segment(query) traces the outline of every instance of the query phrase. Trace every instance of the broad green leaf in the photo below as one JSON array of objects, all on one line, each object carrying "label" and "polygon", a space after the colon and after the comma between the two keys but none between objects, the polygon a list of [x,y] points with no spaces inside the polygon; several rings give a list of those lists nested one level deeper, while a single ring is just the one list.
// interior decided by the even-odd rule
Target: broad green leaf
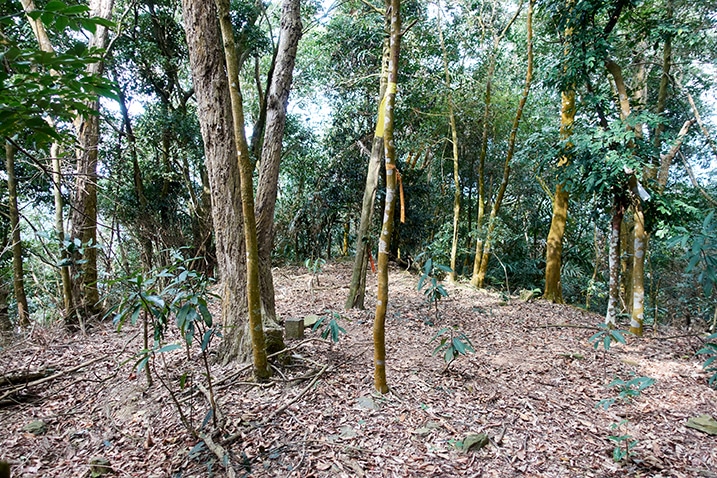
[{"label": "broad green leaf", "polygon": [[157,350],[156,353],[164,353],[172,351],[181,348],[181,345],[177,344],[170,344],[165,346],[164,346]]}]

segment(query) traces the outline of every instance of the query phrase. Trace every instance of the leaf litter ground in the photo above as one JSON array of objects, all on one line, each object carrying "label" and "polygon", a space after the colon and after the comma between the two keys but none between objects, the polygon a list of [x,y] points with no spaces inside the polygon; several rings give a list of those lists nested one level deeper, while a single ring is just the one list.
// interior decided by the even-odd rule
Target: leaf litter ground
[{"label": "leaf litter ground", "polygon": [[[399,269],[391,270],[386,336],[390,393],[382,397],[373,392],[372,320],[375,303],[375,276],[369,276],[365,311],[342,311],[351,271],[349,263],[326,264],[317,284],[303,267],[275,269],[277,310],[282,318],[341,313],[340,325],[348,331],[336,345],[325,341],[308,328],[305,341],[288,343],[292,360],[277,365],[273,380],[266,384],[251,383],[249,372],[231,364],[211,366],[226,432],[214,440],[227,450],[236,476],[315,477],[619,477],[717,477],[717,438],[685,426],[689,418],[705,414],[717,417],[717,393],[708,387],[695,352],[703,345],[700,338],[662,327],[658,337],[633,338],[605,353],[593,349],[587,341],[602,317],[571,307],[542,302],[504,301],[500,294],[474,290],[464,284],[446,285],[450,297],[440,302],[440,319],[430,326],[433,310],[416,289],[417,277]],[[88,462],[95,456],[106,457],[119,477],[229,477],[216,455],[183,428],[168,393],[157,383],[148,390],[143,375],[134,373],[134,355],[141,347],[139,328],[129,327],[117,334],[110,324],[99,325],[86,336],[70,335],[57,328],[36,328],[26,339],[17,339],[0,351],[0,378],[35,371],[66,373],[0,399],[0,457],[13,463],[13,477],[90,477]],[[471,338],[476,353],[456,360],[445,374],[442,358],[431,356],[436,343],[429,343],[437,330],[455,326]],[[650,376],[657,381],[630,404],[615,404],[607,410],[596,407],[598,401],[618,394],[605,386],[618,376],[627,381],[634,376]],[[627,419],[627,431],[637,442],[632,459],[618,464],[612,458],[611,425]],[[180,393],[179,398],[195,426],[202,425],[208,407],[202,394]],[[178,350],[155,365],[174,387],[187,366]],[[467,436],[486,433],[490,443],[477,450],[461,451]],[[44,423],[44,429],[34,433],[26,426],[37,419]],[[194,377],[202,383],[200,361],[194,358]],[[72,373],[73,366],[89,364]]]}]

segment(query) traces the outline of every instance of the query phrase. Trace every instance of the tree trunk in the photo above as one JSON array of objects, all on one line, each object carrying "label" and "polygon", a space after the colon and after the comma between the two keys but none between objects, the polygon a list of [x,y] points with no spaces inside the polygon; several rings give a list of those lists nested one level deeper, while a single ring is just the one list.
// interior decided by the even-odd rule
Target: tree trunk
[{"label": "tree trunk", "polygon": [[239,65],[230,16],[229,0],[215,0],[218,12],[221,34],[223,41],[226,66],[226,74],[228,78],[233,124],[233,129],[239,166],[241,200],[244,226],[244,238],[246,250],[246,285],[249,320],[249,331],[252,342],[252,354],[255,378],[260,381],[268,379],[270,375],[267,359],[266,343],[263,328],[261,294],[259,278],[259,259],[256,222],[254,209],[253,166],[250,158],[246,136],[242,97],[239,80]]},{"label": "tree trunk", "polygon": [[616,322],[616,317],[618,312],[620,288],[619,284],[620,262],[620,241],[622,220],[624,215],[624,206],[621,202],[618,197],[615,197],[612,214],[610,242],[609,249],[609,292],[607,310],[605,320],[606,325],[614,327]]},{"label": "tree trunk", "polygon": [[438,31],[442,54],[445,77],[445,84],[447,92],[447,97],[449,120],[451,135],[453,166],[454,192],[453,211],[453,230],[450,259],[450,269],[449,280],[454,283],[457,279],[457,274],[456,270],[459,235],[459,224],[462,192],[461,188],[459,172],[459,160],[458,139],[452,92],[450,71],[449,70],[448,57],[441,25],[441,13],[439,4],[439,12],[437,20]]},{"label": "tree trunk", "polygon": [[51,148],[53,186],[55,209],[55,229],[60,247],[62,264],[60,269],[64,310],[63,316],[71,322],[75,319],[69,318],[75,314],[72,292],[72,283],[70,275],[70,267],[66,264],[69,258],[65,244],[64,215],[63,217],[63,199],[61,189],[62,183],[61,164],[59,156],[59,143],[52,143]]},{"label": "tree trunk", "polygon": [[29,316],[28,305],[24,285],[23,252],[19,222],[19,212],[17,198],[17,184],[15,174],[15,147],[8,141],[5,146],[5,160],[7,178],[8,196],[8,214],[10,221],[12,248],[13,287],[18,309],[18,324],[22,327],[29,325]]},{"label": "tree trunk", "polygon": [[[83,259],[83,264],[74,267],[73,276],[78,278],[73,283],[73,302],[80,318],[89,318],[99,315],[99,304],[97,258],[97,167],[99,136],[99,98],[87,105],[97,113],[75,118],[78,146],[74,196],[71,218],[71,238],[79,238],[85,247],[83,256],[75,255],[76,262]],[[112,15],[113,0],[90,0],[90,16],[110,19]],[[90,38],[88,48],[105,48],[107,44],[108,31],[106,26],[97,25],[95,33]],[[97,75],[102,73],[104,63],[100,61],[87,66],[87,73]]]},{"label": "tree trunk", "polygon": [[[551,225],[547,240],[545,284],[544,298],[552,302],[563,303],[561,278],[562,254],[562,244],[566,226],[568,207],[568,193],[564,189],[563,184],[558,184],[554,195]],[[560,136],[563,141],[567,140],[571,134],[576,111],[575,106],[575,90],[567,90],[561,94],[561,117]],[[570,160],[566,155],[560,159],[558,166],[563,166]]]},{"label": "tree trunk", "polygon": [[386,192],[382,230],[379,240],[378,253],[378,285],[376,310],[373,330],[374,350],[374,383],[376,390],[383,394],[389,392],[386,378],[385,325],[385,319],[388,302],[388,264],[391,238],[393,230],[397,184],[396,153],[393,136],[394,120],[394,109],[397,86],[398,66],[401,32],[400,0],[391,0],[390,7],[386,7],[386,14],[390,16],[391,21],[390,36],[390,52],[387,70],[387,84],[385,92],[385,103],[383,112],[384,120],[382,129],[377,128],[377,135],[384,136],[386,175]]},{"label": "tree trunk", "polygon": [[634,258],[632,276],[632,295],[633,293],[631,321],[629,331],[637,336],[642,336],[643,332],[644,310],[644,261],[646,252],[647,240],[647,235],[644,225],[644,214],[639,200],[634,206]]},{"label": "tree trunk", "polygon": [[246,360],[251,349],[244,326],[247,313],[245,250],[243,238],[243,219],[240,192],[239,168],[235,143],[227,77],[223,74],[225,67],[215,3],[201,0],[182,0],[184,22],[191,69],[197,102],[198,115],[203,139],[205,158],[212,202],[212,214],[215,238],[219,277],[221,285],[223,336],[221,355],[225,362],[234,359]]},{"label": "tree trunk", "polygon": [[298,44],[302,34],[302,27],[300,15],[300,0],[284,0],[282,11],[280,38],[269,89],[266,99],[266,119],[261,161],[259,167],[259,180],[256,205],[259,271],[261,290],[261,308],[264,327],[268,338],[267,350],[270,354],[284,348],[282,328],[277,322],[275,307],[275,294],[271,269],[272,263],[271,259],[274,237],[274,217],[277,194],[279,171],[286,118],[286,113],[291,86]]},{"label": "tree trunk", "polygon": [[483,246],[477,280],[477,287],[482,288],[484,283],[487,272],[492,242],[492,236],[495,226],[496,218],[501,206],[509,180],[512,159],[514,154],[518,128],[521,120],[523,111],[529,94],[532,81],[533,65],[532,34],[532,19],[534,0],[530,0],[526,19],[527,41],[527,69],[523,92],[517,108],[509,138],[509,143],[503,170],[503,177],[495,200],[492,207]]},{"label": "tree trunk", "polygon": [[478,198],[476,228],[476,248],[471,281],[471,285],[475,287],[479,287],[479,274],[481,261],[484,254],[484,243],[481,228],[482,230],[487,199],[485,191],[485,161],[487,154],[489,124],[491,108],[492,83],[494,76],[498,52],[498,47],[501,41],[518,16],[522,7],[522,2],[520,6],[516,11],[514,15],[501,32],[494,39],[489,62],[486,83],[485,101],[481,145],[479,156],[478,175]]},{"label": "tree trunk", "polygon": [[[563,303],[561,276],[562,260],[562,249],[567,219],[569,198],[563,184],[559,182],[553,197],[553,209],[550,228],[547,240],[546,253],[545,287],[543,297],[551,302],[558,303]],[[568,140],[572,134],[576,111],[574,85],[570,85],[561,92],[561,110],[560,139],[564,142],[565,153],[558,162],[558,167],[565,166],[571,161],[567,151],[570,147]],[[567,26],[564,31],[565,38],[563,56],[563,61],[567,62],[570,55],[570,40],[574,33],[573,26]],[[567,6],[571,11],[574,6],[574,0],[567,0]],[[563,71],[567,71],[567,66],[563,65]]]},{"label": "tree trunk", "polygon": [[[354,308],[363,309],[364,305],[366,276],[371,242],[369,236],[382,157],[384,153],[384,143],[383,130],[384,126],[383,107],[385,103],[385,93],[387,81],[387,69],[390,52],[389,37],[384,40],[382,52],[382,63],[380,76],[379,111],[375,134],[373,139],[362,203],[360,221],[356,239],[356,248],[351,281],[349,288],[349,294],[345,303],[345,308],[350,309]],[[386,16],[387,31],[390,31],[390,19],[387,11]]]}]

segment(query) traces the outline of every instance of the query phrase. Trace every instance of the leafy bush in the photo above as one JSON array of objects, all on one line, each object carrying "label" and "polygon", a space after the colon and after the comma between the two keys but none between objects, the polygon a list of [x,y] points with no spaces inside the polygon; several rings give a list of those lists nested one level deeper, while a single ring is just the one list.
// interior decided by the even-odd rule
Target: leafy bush
[{"label": "leafy bush", "polygon": [[338,320],[342,317],[337,312],[331,311],[329,316],[325,316],[318,319],[311,330],[317,330],[323,326],[323,329],[320,336],[324,339],[330,337],[332,342],[337,343],[339,340],[341,334],[346,334],[346,330],[339,325]]},{"label": "leafy bush", "polygon": [[601,330],[590,337],[589,341],[593,346],[596,351],[602,344],[604,351],[609,351],[612,344],[615,342],[626,344],[624,334],[629,332],[612,328],[606,324],[600,324],[599,327]]},{"label": "leafy bush", "polygon": [[[606,410],[615,403],[619,401],[625,404],[630,404],[633,398],[640,396],[645,389],[651,386],[655,383],[655,379],[649,377],[641,376],[625,381],[618,377],[613,380],[607,387],[618,389],[618,396],[612,398],[600,400],[596,406],[600,407]],[[629,421],[626,417],[619,422],[611,425],[611,430],[617,430],[617,434],[608,436],[608,439],[615,443],[612,455],[615,462],[619,462],[633,455],[632,449],[637,445],[638,441],[629,434]]]},{"label": "leafy bush", "polygon": [[423,271],[417,285],[417,290],[422,290],[427,284],[424,294],[426,301],[434,305],[435,315],[436,322],[439,317],[439,312],[438,305],[441,299],[448,297],[449,294],[442,284],[439,283],[437,275],[444,273],[451,273],[451,268],[440,264],[435,264],[430,257],[425,263],[423,267]]},{"label": "leafy bush", "polygon": [[[202,426],[211,418],[216,419],[216,407],[208,358],[208,349],[214,336],[220,336],[208,307],[208,299],[214,295],[209,292],[210,280],[189,268],[191,261],[175,255],[175,261],[172,266],[149,275],[137,274],[121,281],[129,291],[119,304],[109,310],[105,317],[113,316],[113,321],[119,332],[128,320],[134,326],[141,318],[143,329],[143,349],[137,353],[137,372],[145,372],[149,386],[153,384],[152,376],[153,372],[167,391],[178,410],[183,424],[196,436],[198,432],[193,427],[169,382],[157,370],[155,359],[166,353],[182,348],[186,349],[187,360],[191,360],[191,348],[195,343],[199,343],[199,351],[206,374],[208,395],[210,407],[205,416]],[[189,382],[189,372],[185,371],[180,377],[179,386],[183,390]],[[166,344],[165,338],[173,329],[178,336],[178,340]],[[170,328],[172,317],[177,329]]]},{"label": "leafy bush", "polygon": [[452,327],[444,327],[437,332],[431,340],[431,343],[440,339],[440,344],[433,350],[433,355],[442,354],[446,365],[444,372],[446,372],[453,361],[459,356],[476,352],[470,340],[465,333]]}]

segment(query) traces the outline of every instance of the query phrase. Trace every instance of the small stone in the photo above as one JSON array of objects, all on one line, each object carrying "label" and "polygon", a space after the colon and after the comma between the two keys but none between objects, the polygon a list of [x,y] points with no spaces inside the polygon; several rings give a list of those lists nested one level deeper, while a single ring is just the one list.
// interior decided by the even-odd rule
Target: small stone
[{"label": "small stone", "polygon": [[340,427],[340,437],[343,438],[353,438],[357,436],[357,432],[350,426],[346,425]]},{"label": "small stone", "polygon": [[303,320],[304,324],[304,327],[312,327],[318,322],[320,318],[319,316],[314,314],[311,314],[306,316]]},{"label": "small stone", "polygon": [[416,435],[423,437],[427,436],[434,430],[440,428],[440,424],[436,422],[427,422],[424,426],[417,429],[412,432]]},{"label": "small stone", "polygon": [[469,435],[463,440],[463,444],[462,448],[465,453],[471,450],[478,450],[488,445],[489,441],[488,436],[483,433],[478,434],[473,434]]},{"label": "small stone", "polygon": [[698,417],[695,417],[688,419],[686,426],[703,432],[712,435],[717,435],[717,421],[713,419],[710,415],[705,414]]},{"label": "small stone", "polygon": [[377,409],[379,409],[379,407],[373,399],[369,396],[362,396],[358,398],[357,403],[360,408],[376,410]]},{"label": "small stone", "polygon": [[45,422],[41,420],[34,420],[23,427],[23,431],[30,433],[34,435],[41,435],[45,434],[47,430],[47,426]]}]

